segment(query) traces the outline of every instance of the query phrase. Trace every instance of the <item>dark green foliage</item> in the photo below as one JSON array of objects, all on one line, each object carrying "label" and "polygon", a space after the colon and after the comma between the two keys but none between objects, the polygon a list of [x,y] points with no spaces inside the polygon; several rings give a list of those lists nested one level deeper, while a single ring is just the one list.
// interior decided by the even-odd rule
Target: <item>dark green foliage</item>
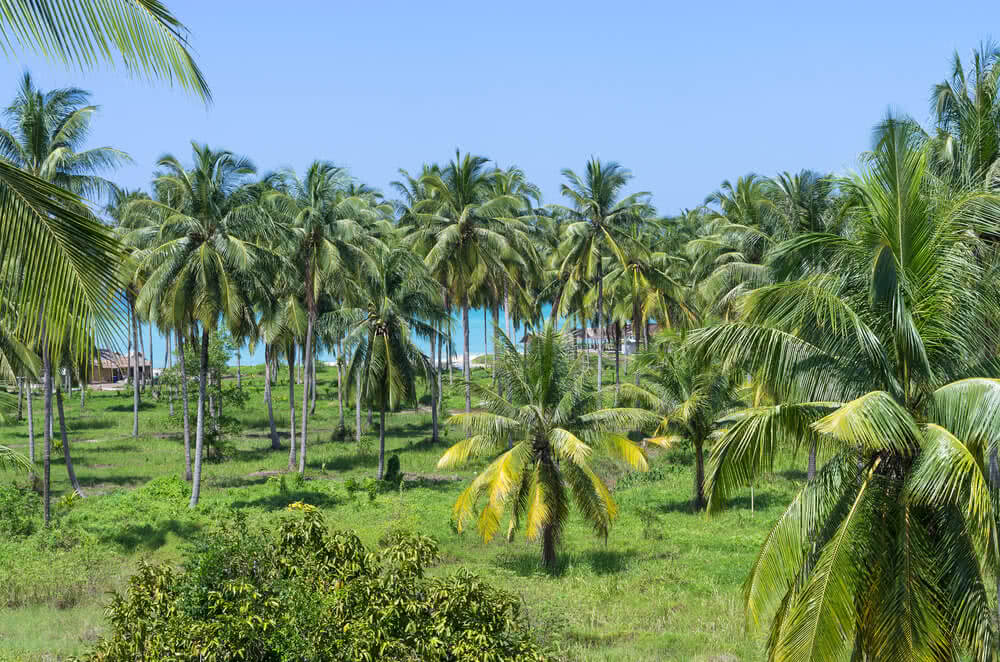
[{"label": "dark green foliage", "polygon": [[35,531],[39,523],[40,503],[37,497],[31,490],[19,488],[11,484],[6,485],[0,485],[0,538],[13,539],[29,536]]},{"label": "dark green foliage", "polygon": [[450,577],[424,578],[424,570],[438,558],[437,542],[428,537],[399,531],[384,536],[377,551],[368,550],[353,532],[328,531],[318,510],[298,502],[288,508],[302,511],[283,520],[276,532],[250,528],[240,514],[194,545],[183,571],[142,562],[124,594],[115,594],[107,611],[112,630],[89,657],[89,661],[176,660],[256,661],[301,660],[538,660],[545,659],[524,622],[518,597],[494,588],[464,570]]},{"label": "dark green foliage", "polygon": [[393,454],[388,460],[387,465],[386,474],[384,478],[385,481],[391,483],[396,483],[400,481],[402,477],[401,473],[399,456],[397,454]]}]

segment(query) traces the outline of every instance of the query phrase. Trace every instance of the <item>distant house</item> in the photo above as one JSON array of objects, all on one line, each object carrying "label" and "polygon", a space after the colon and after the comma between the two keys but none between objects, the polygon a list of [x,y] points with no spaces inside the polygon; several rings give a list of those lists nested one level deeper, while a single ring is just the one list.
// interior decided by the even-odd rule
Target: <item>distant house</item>
[{"label": "distant house", "polygon": [[[98,350],[99,357],[95,359],[90,378],[90,383],[112,383],[118,381],[127,381],[131,379],[133,368],[133,361],[132,357],[134,353],[125,354],[112,350],[103,348]],[[143,354],[139,351],[138,360],[140,375],[145,378],[151,376],[151,362],[144,358]]]}]

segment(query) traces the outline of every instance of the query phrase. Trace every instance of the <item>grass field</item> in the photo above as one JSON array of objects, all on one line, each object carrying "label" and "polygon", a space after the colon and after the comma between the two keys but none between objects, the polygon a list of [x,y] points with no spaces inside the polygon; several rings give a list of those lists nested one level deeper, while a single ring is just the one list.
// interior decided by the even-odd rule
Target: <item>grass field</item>
[{"label": "grass field", "polygon": [[[139,558],[181,563],[185,544],[235,508],[246,512],[252,521],[266,525],[278,518],[288,503],[301,500],[321,507],[330,526],[356,530],[366,543],[373,543],[388,530],[403,528],[429,533],[441,543],[442,560],[435,572],[451,572],[461,564],[524,598],[531,621],[546,642],[565,660],[760,660],[762,641],[745,633],[740,586],[763,537],[804,476],[804,457],[789,457],[780,471],[755,489],[752,513],[749,489],[722,514],[711,518],[690,511],[692,456],[680,448],[654,455],[648,475],[631,475],[608,462],[598,463],[620,506],[620,514],[606,542],[574,516],[561,549],[561,563],[554,574],[541,571],[539,547],[522,538],[483,545],[473,531],[456,532],[450,509],[461,489],[482,465],[440,474],[434,465],[457,431],[446,431],[442,444],[430,444],[430,413],[400,412],[388,416],[387,454],[398,454],[406,479],[399,490],[379,494],[374,502],[345,488],[345,479],[374,476],[377,447],[353,442],[353,410],[347,411],[348,441],[333,439],[338,417],[335,369],[320,369],[317,411],[310,423],[307,481],[267,475],[287,468],[288,388],[285,371],[273,394],[284,450],[270,451],[260,368],[243,368],[243,386],[251,396],[242,416],[245,427],[227,461],[205,464],[201,506],[190,512],[179,477],[183,477],[183,448],[179,424],[168,416],[167,401],[144,396],[139,438],[131,437],[131,398],[118,393],[92,393],[81,413],[77,394],[65,401],[75,468],[88,498],[67,503],[68,482],[60,453],[53,452],[52,472],[55,525],[16,542],[0,539],[0,659],[52,659],[84,652],[104,630],[102,607],[110,590],[120,587]],[[11,423],[2,428],[2,442],[26,452],[27,425]],[[453,387],[444,378],[448,407],[460,409],[463,395],[456,375]],[[36,396],[36,432],[41,430],[41,403]],[[0,473],[0,484],[26,480]],[[486,371],[478,368],[475,379],[487,380]],[[376,427],[366,433],[377,440]]]}]

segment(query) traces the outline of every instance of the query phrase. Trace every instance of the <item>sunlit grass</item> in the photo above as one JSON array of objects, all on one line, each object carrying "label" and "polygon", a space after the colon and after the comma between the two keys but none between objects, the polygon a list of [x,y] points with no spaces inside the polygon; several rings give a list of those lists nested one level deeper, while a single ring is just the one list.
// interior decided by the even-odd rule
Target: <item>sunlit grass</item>
[{"label": "sunlit grass", "polygon": [[[338,423],[335,369],[322,368],[316,414],[310,423],[307,480],[298,484],[293,475],[274,476],[287,468],[287,372],[273,391],[283,450],[270,451],[260,369],[242,369],[250,403],[240,417],[247,424],[229,460],[205,464],[202,502],[197,511],[188,511],[185,498],[138,488],[157,476],[183,477],[183,447],[178,425],[168,417],[166,397],[155,403],[147,394],[137,440],[131,437],[131,398],[113,393],[90,394],[83,414],[77,397],[66,399],[75,467],[88,498],[67,509],[57,505],[57,533],[38,533],[26,542],[0,545],[0,655],[41,659],[43,652],[63,655],[83,653],[104,628],[101,612],[108,590],[118,587],[138,558],[180,562],[186,542],[235,509],[244,511],[254,521],[267,524],[279,518],[286,504],[300,500],[321,506],[330,526],[355,530],[370,545],[391,529],[405,528],[426,532],[441,541],[442,562],[436,572],[450,572],[461,564],[524,597],[532,623],[553,648],[569,660],[759,660],[761,643],[744,635],[740,585],[764,535],[802,477],[803,458],[787,458],[789,470],[757,487],[752,514],[748,491],[725,513],[710,519],[690,511],[691,457],[680,449],[654,456],[651,475],[635,482],[623,478],[623,469],[600,463],[602,474],[619,483],[614,493],[621,511],[606,543],[578,518],[573,516],[561,548],[561,561],[554,574],[542,571],[538,546],[522,538],[483,545],[472,530],[458,535],[451,522],[451,507],[459,491],[482,465],[438,473],[436,460],[459,433],[445,429],[442,443],[430,443],[430,413],[406,411],[388,416],[387,455],[397,454],[407,478],[402,489],[382,492],[372,504],[364,493],[349,495],[344,480],[374,477],[376,458],[353,443],[354,409],[346,410],[347,440],[333,440]],[[53,453],[53,501],[70,491],[60,454]],[[448,406],[457,411],[464,401],[457,371],[453,388],[445,374]],[[24,450],[26,425],[6,425],[4,438]],[[36,593],[26,601],[11,599],[16,591]],[[476,379],[487,380],[487,372],[476,370]]]}]

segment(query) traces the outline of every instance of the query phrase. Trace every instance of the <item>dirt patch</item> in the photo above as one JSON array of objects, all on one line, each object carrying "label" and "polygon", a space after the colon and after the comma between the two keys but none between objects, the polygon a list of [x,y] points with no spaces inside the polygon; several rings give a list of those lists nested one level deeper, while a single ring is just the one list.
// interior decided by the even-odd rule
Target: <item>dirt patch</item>
[{"label": "dirt patch", "polygon": [[423,473],[412,473],[404,472],[403,479],[407,481],[423,481],[435,483],[455,482],[462,480],[460,476],[456,475],[446,475]]},{"label": "dirt patch", "polygon": [[268,470],[266,471],[259,471],[247,474],[246,478],[264,478],[281,475],[282,473],[281,471],[273,470]]}]

